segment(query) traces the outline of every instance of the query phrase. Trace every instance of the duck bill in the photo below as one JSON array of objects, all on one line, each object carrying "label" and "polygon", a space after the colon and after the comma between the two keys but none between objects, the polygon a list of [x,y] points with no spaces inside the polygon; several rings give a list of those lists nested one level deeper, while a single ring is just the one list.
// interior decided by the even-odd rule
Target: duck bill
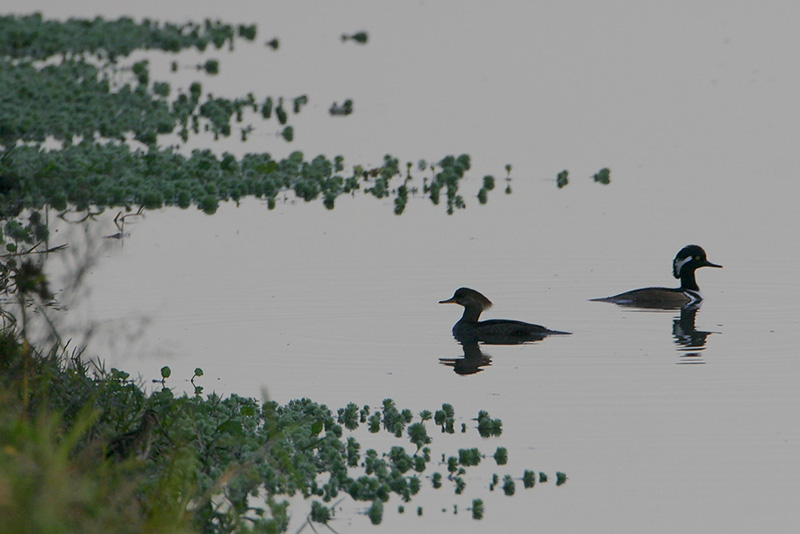
[{"label": "duck bill", "polygon": [[723,266],[721,265],[715,264],[710,262],[706,260],[703,266],[710,267],[719,268],[723,268]]},{"label": "duck bill", "polygon": [[445,303],[457,303],[455,299],[454,298],[450,298],[450,299],[439,301],[440,304]]}]

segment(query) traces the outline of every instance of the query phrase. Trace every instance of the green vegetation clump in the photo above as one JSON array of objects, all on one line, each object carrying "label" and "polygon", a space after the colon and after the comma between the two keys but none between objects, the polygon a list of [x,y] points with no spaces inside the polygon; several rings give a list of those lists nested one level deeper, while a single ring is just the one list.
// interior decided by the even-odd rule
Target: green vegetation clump
[{"label": "green vegetation clump", "polygon": [[478,520],[482,519],[484,514],[484,505],[482,499],[473,499],[472,506],[472,515],[473,519]]},{"label": "green vegetation clump", "polygon": [[341,39],[344,42],[351,40],[359,44],[366,44],[368,41],[368,33],[364,31],[360,31],[349,35],[347,34],[342,34]]},{"label": "green vegetation clump", "polygon": [[[439,203],[442,189],[446,191],[447,207],[448,214],[452,214],[455,208],[464,208],[465,204],[462,196],[458,194],[458,183],[464,176],[471,166],[471,159],[469,155],[464,154],[456,158],[453,156],[448,156],[439,162],[438,166],[441,170],[435,173],[429,183],[425,185],[424,191],[429,194],[431,201],[435,204]],[[435,171],[435,166],[431,165],[431,169]]]},{"label": "green vegetation clump", "polygon": [[[151,77],[148,60],[123,63],[133,51],[155,49],[176,53],[192,47],[203,52],[209,45],[233,47],[236,39],[255,40],[256,26],[234,26],[215,21],[177,25],[121,18],[117,20],[92,19],[46,20],[38,15],[0,17],[0,188],[0,222],[24,227],[17,217],[25,210],[39,210],[48,205],[59,211],[112,208],[155,209],[165,206],[196,206],[211,215],[221,202],[252,196],[265,199],[268,207],[275,208],[278,196],[290,191],[307,202],[321,198],[327,209],[333,209],[337,196],[361,190],[378,198],[395,195],[395,213],[402,214],[409,199],[423,193],[436,205],[445,189],[448,213],[466,206],[458,186],[470,166],[470,156],[447,156],[430,168],[434,176],[415,187],[410,164],[401,184],[393,184],[401,174],[399,161],[388,154],[380,166],[354,165],[351,173],[344,173],[344,158],[319,156],[307,159],[298,151],[280,161],[266,153],[250,153],[239,159],[226,152],[220,156],[205,148],[187,154],[176,146],[163,146],[162,137],[172,135],[187,143],[189,137],[206,131],[216,139],[233,135],[237,126],[243,142],[252,136],[256,126],[246,121],[277,119],[280,137],[290,143],[298,136],[294,126],[289,124],[289,104],[296,115],[307,105],[310,96],[303,94],[285,101],[283,97],[257,97],[251,93],[232,99],[205,94],[199,80],[182,89]],[[219,60],[209,58],[196,67],[210,76],[220,72]],[[348,99],[335,114],[350,114],[353,102]],[[479,199],[485,203],[488,189],[486,179]],[[7,234],[15,234],[15,227],[8,227]],[[14,237],[0,243],[21,241]]]},{"label": "green vegetation clump", "polygon": [[[176,52],[193,47],[203,52],[211,43],[218,49],[227,44],[232,48],[237,32],[233,26],[216,21],[206,20],[201,24],[189,22],[184,24],[163,24],[147,19],[137,23],[129,17],[123,17],[109,22],[100,17],[91,20],[72,18],[66,21],[44,20],[40,13],[24,16],[0,16],[0,54],[17,59],[27,58],[42,60],[55,56],[73,57],[89,54],[114,62],[119,56],[127,56],[139,49]],[[256,36],[256,26],[240,26],[238,30],[238,36],[252,42]]]},{"label": "green vegetation clump", "polygon": [[535,485],[536,481],[536,475],[535,471],[525,470],[523,474],[523,484],[526,489],[531,488]]},{"label": "green vegetation clump", "polygon": [[569,174],[567,170],[562,170],[564,171],[559,172],[557,176],[557,187],[560,189],[564,187],[568,184],[568,174]]},{"label": "green vegetation clump", "polygon": [[610,169],[604,168],[599,171],[593,175],[594,181],[602,184],[607,185],[610,183]]},{"label": "green vegetation clump", "polygon": [[515,492],[516,487],[515,482],[510,475],[505,475],[503,481],[503,489],[504,493],[508,496],[513,496]]},{"label": "green vegetation clump", "polygon": [[486,411],[480,411],[477,418],[478,424],[478,431],[482,437],[499,436],[502,434],[502,421],[499,419],[492,419]]}]

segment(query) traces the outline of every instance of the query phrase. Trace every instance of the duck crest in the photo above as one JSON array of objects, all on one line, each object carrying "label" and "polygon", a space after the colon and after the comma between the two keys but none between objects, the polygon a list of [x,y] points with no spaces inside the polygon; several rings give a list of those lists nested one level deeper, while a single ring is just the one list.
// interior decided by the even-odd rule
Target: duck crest
[{"label": "duck crest", "polygon": [[679,251],[673,261],[673,276],[680,279],[683,274],[683,270],[686,266],[694,261],[701,262],[707,262],[705,251],[698,245],[687,245]]},{"label": "duck crest", "polygon": [[680,278],[683,267],[687,264],[692,261],[692,257],[690,256],[682,259],[676,256],[673,262],[673,274],[674,278]]},{"label": "duck crest", "polygon": [[477,304],[479,304],[484,311],[492,307],[493,303],[486,297],[482,294],[476,291],[472,290],[468,288],[461,288],[461,290],[468,291],[470,292],[469,298],[473,299]]}]

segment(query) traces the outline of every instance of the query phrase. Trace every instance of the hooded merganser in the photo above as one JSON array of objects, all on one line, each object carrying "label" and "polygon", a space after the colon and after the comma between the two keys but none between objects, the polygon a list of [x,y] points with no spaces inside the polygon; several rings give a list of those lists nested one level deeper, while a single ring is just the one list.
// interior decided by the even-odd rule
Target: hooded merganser
[{"label": "hooded merganser", "polygon": [[680,288],[669,288],[653,287],[634,290],[604,298],[590,299],[594,301],[611,302],[621,305],[645,308],[676,309],[688,305],[700,303],[703,297],[695,279],[695,270],[701,267],[709,267],[722,268],[722,266],[709,262],[703,249],[696,245],[688,245],[679,251],[673,261],[673,276],[681,280]]},{"label": "hooded merganser", "polygon": [[440,301],[440,303],[454,303],[465,307],[462,317],[454,326],[452,330],[453,336],[460,342],[481,342],[491,344],[515,344],[540,340],[549,335],[556,334],[569,334],[569,332],[554,331],[542,326],[514,320],[495,319],[483,321],[478,321],[482,312],[492,306],[492,302],[479,292],[469,288],[462,287],[458,289],[450,299]]}]

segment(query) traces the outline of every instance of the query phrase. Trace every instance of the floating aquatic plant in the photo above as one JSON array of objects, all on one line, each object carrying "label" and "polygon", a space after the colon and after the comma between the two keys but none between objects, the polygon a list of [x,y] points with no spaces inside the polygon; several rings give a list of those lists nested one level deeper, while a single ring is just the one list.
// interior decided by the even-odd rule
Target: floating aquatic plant
[{"label": "floating aquatic plant", "polygon": [[434,414],[434,422],[441,427],[442,432],[454,433],[454,411],[452,405],[446,403],[442,405],[442,410],[437,410]]},{"label": "floating aquatic plant", "polygon": [[300,95],[302,96],[295,97],[292,102],[293,102],[293,110],[295,114],[299,113],[302,107],[308,103],[308,95]]},{"label": "floating aquatic plant", "polygon": [[458,460],[460,465],[466,466],[470,466],[479,465],[481,460],[482,456],[479,449],[475,448],[469,449],[459,449],[459,458]]},{"label": "floating aquatic plant", "polygon": [[248,25],[244,25],[240,24],[238,27],[238,35],[243,38],[249,41],[254,41],[257,35],[257,28],[255,24]]},{"label": "floating aquatic plant", "polygon": [[419,422],[409,425],[408,429],[408,433],[411,443],[417,446],[417,452],[425,445],[431,443],[432,439],[428,436],[426,426],[425,428],[424,422]]},{"label": "floating aquatic plant", "polygon": [[340,408],[338,411],[338,423],[343,424],[348,430],[352,430],[358,427],[360,420],[359,413],[360,411],[358,406],[354,403],[350,403],[344,408]]},{"label": "floating aquatic plant", "polygon": [[373,525],[378,525],[382,522],[383,512],[383,503],[379,500],[374,500],[367,513],[370,520]]},{"label": "floating aquatic plant", "polygon": [[522,477],[524,488],[528,489],[534,487],[536,480],[536,475],[535,471],[525,470]]},{"label": "floating aquatic plant", "polygon": [[488,197],[488,192],[494,189],[494,177],[490,175],[484,176],[483,185],[477,194],[480,204],[486,204]]},{"label": "floating aquatic plant", "polygon": [[607,185],[610,183],[610,169],[606,168],[602,168],[602,169],[593,175],[594,181],[602,184]]},{"label": "floating aquatic plant", "polygon": [[505,475],[503,479],[503,484],[502,488],[504,492],[507,496],[513,496],[515,492],[516,487],[513,478],[509,475]]},{"label": "floating aquatic plant", "polygon": [[219,61],[214,59],[210,59],[205,62],[197,66],[197,69],[205,71],[208,75],[217,75],[219,72]]},{"label": "floating aquatic plant", "polygon": [[366,44],[368,40],[368,35],[366,31],[360,31],[349,35],[347,34],[342,34],[341,39],[344,42],[351,40],[360,44]]},{"label": "floating aquatic plant", "polygon": [[275,110],[276,116],[278,120],[281,125],[285,125],[288,119],[288,116],[283,106],[283,99],[282,97],[278,99],[278,104]]},{"label": "floating aquatic plant", "polygon": [[353,102],[351,99],[347,99],[340,105],[334,102],[329,109],[329,114],[333,116],[345,116],[350,115],[353,111]]},{"label": "floating aquatic plant", "polygon": [[486,411],[480,411],[477,418],[479,434],[483,437],[496,436],[500,436],[502,433],[502,421],[499,419],[492,419]]},{"label": "floating aquatic plant", "polygon": [[484,505],[482,499],[473,499],[471,508],[472,514],[472,519],[478,520],[482,519],[484,514]]},{"label": "floating aquatic plant", "polygon": [[562,170],[564,171],[559,172],[557,176],[557,187],[560,189],[564,187],[568,184],[568,171],[566,170]]}]

